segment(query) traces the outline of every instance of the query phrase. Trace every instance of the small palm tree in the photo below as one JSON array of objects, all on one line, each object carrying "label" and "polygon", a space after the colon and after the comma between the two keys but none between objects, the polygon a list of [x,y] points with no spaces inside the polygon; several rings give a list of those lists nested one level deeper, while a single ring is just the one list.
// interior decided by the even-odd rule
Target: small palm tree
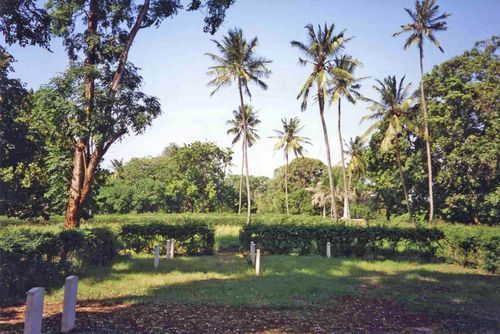
[{"label": "small palm tree", "polygon": [[410,35],[405,42],[404,49],[409,48],[412,44],[417,44],[419,51],[420,66],[421,78],[420,83],[421,105],[424,121],[424,131],[423,136],[426,143],[427,166],[428,172],[429,206],[429,224],[433,219],[434,210],[433,199],[433,187],[432,164],[431,152],[428,125],[428,119],[424,88],[423,77],[424,73],[423,66],[423,48],[424,40],[429,39],[442,52],[444,52],[439,42],[434,35],[436,31],[443,31],[447,29],[447,25],[445,19],[451,15],[447,13],[439,14],[439,7],[436,3],[436,0],[422,0],[424,1],[415,0],[415,10],[404,8],[412,19],[411,23],[401,26],[401,31],[394,34],[394,38],[405,32],[409,32]]},{"label": "small palm tree", "polygon": [[350,142],[346,144],[347,148],[346,153],[350,159],[347,168],[347,173],[349,178],[348,185],[349,190],[351,186],[352,177],[355,176],[360,177],[365,173],[367,166],[364,156],[365,148],[365,142],[363,138],[358,136],[353,140],[351,137]]},{"label": "small palm tree", "polygon": [[288,174],[289,156],[292,152],[296,157],[303,156],[304,144],[310,144],[309,138],[298,135],[303,128],[300,124],[300,120],[296,117],[293,117],[288,122],[286,118],[281,120],[282,122],[283,130],[272,130],[277,134],[271,138],[277,138],[278,140],[274,148],[275,150],[283,150],[285,157],[286,164],[285,165],[285,173],[284,177],[285,183],[285,199],[287,216],[289,214],[288,193]]},{"label": "small palm tree", "polygon": [[305,190],[312,192],[312,205],[315,206],[320,206],[322,209],[322,213],[323,217],[326,217],[326,203],[328,203],[330,198],[328,186],[325,187],[325,186],[322,181],[319,181],[314,187],[310,187]]},{"label": "small palm tree", "polygon": [[362,98],[371,104],[370,109],[372,113],[362,118],[362,120],[376,121],[367,130],[364,136],[366,136],[374,130],[380,130],[384,124],[388,124],[380,147],[382,152],[386,152],[395,147],[397,162],[406,203],[410,221],[412,220],[412,216],[407,187],[401,161],[400,136],[404,126],[410,125],[407,116],[411,107],[412,99],[408,97],[408,92],[412,84],[404,84],[404,75],[398,84],[395,76],[388,76],[383,81],[377,80],[378,86],[372,86],[379,94],[379,99],[378,101],[367,98]]},{"label": "small palm tree", "polygon": [[349,192],[345,164],[344,151],[341,127],[341,101],[343,96],[350,103],[355,104],[360,97],[359,89],[361,88],[360,81],[365,78],[356,78],[354,75],[355,70],[361,63],[348,55],[342,55],[335,58],[330,70],[332,77],[330,82],[331,88],[329,92],[331,95],[331,103],[338,101],[338,129],[341,159],[342,172],[344,187],[344,209],[343,218],[350,221],[349,198]]},{"label": "small palm tree", "polygon": [[111,160],[112,174],[112,178],[115,179],[119,179],[123,178],[124,165],[123,160],[124,159],[113,159]]},{"label": "small palm tree", "polygon": [[338,219],[334,195],[334,189],[332,173],[332,168],[330,148],[327,127],[324,117],[325,104],[328,88],[327,76],[336,55],[343,49],[344,45],[350,39],[344,37],[344,30],[338,34],[334,34],[335,24],[328,26],[326,23],[322,28],[319,24],[317,30],[310,24],[305,27],[308,34],[308,39],[306,43],[298,41],[292,41],[291,45],[299,49],[303,54],[305,58],[299,57],[299,62],[302,66],[311,65],[312,70],[303,86],[298,94],[297,99],[303,98],[301,106],[302,111],[306,110],[311,91],[313,91],[313,98],[318,101],[319,111],[323,132],[326,149],[331,204],[332,210],[331,216],[336,220]]},{"label": "small palm tree", "polygon": [[[224,36],[221,42],[213,40],[219,52],[219,55],[208,53],[206,54],[217,64],[209,68],[208,74],[216,77],[207,84],[216,88],[211,93],[212,96],[221,88],[236,83],[238,90],[241,110],[246,113],[244,98],[244,93],[251,98],[251,94],[249,84],[253,83],[263,89],[267,89],[267,85],[262,79],[269,77],[270,71],[267,66],[272,62],[256,55],[255,51],[258,41],[256,37],[249,41],[243,37],[243,33],[241,29],[234,28],[230,30],[226,36]],[[243,131],[243,151],[247,193],[247,223],[250,223],[251,205],[250,187],[248,165],[248,158],[247,154],[248,148],[246,136],[247,131]],[[243,118],[243,126],[246,130],[246,115]]]},{"label": "small palm tree", "polygon": [[[245,113],[239,106],[238,110],[233,110],[233,119],[229,120],[225,123],[230,126],[226,133],[233,136],[232,144],[234,145],[244,137],[246,139],[248,147],[251,147],[259,138],[257,127],[260,123],[257,112],[254,112],[252,107],[248,105],[245,105]],[[243,168],[245,164],[245,155],[242,154],[242,161],[240,178],[238,214],[241,214],[242,200]],[[242,153],[245,151],[243,140],[242,142]],[[243,117],[247,119],[244,121]]]}]

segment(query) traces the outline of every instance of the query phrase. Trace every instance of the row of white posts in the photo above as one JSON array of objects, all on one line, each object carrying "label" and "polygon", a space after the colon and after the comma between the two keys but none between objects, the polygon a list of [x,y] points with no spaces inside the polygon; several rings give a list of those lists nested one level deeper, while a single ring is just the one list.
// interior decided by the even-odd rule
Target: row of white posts
[{"label": "row of white posts", "polygon": [[[175,248],[175,239],[168,239],[166,245],[166,259],[170,259],[174,258]],[[160,252],[160,245],[156,243],[154,253],[155,254],[154,261],[154,267],[155,271],[157,271],[159,266]]]},{"label": "row of white posts", "polygon": [[[24,334],[41,334],[42,330],[43,309],[45,288],[41,287],[34,287],[27,292],[26,307],[24,330]],[[61,332],[65,333],[70,331],[75,328],[77,295],[78,285],[78,277],[73,275],[67,277],[65,281],[63,310],[61,328]]]}]

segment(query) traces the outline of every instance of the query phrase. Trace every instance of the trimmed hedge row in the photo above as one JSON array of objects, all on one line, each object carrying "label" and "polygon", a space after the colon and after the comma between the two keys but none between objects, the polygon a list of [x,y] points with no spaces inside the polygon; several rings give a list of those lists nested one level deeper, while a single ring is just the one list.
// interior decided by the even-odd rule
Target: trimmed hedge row
[{"label": "trimmed hedge row", "polygon": [[332,248],[332,256],[357,256],[386,254],[394,254],[402,251],[407,252],[414,252],[428,259],[435,255],[439,241],[444,238],[444,233],[438,229],[418,228],[385,227],[381,226],[367,227],[361,227],[342,225],[319,225],[313,226],[303,225],[255,223],[244,227],[240,233],[240,241],[243,248],[247,249],[252,240],[266,252],[272,254],[288,254],[296,252],[302,255],[313,254],[326,254],[326,243],[330,240]]},{"label": "trimmed hedge row", "polygon": [[445,256],[453,262],[467,267],[480,268],[490,272],[495,273],[500,270],[500,229],[492,227],[449,226],[443,228],[445,235],[444,252]]},{"label": "trimmed hedge row", "polygon": [[169,225],[157,222],[144,224],[127,224],[122,226],[120,236],[126,249],[131,249],[137,252],[154,249],[153,248],[156,243],[160,243],[161,247],[165,247],[166,240],[173,238],[176,240],[175,244],[176,252],[183,253],[190,255],[213,255],[215,236],[215,230],[211,225],[201,222],[192,221],[190,222],[183,222],[173,225]]},{"label": "trimmed hedge row", "polygon": [[43,232],[25,229],[14,229],[4,230],[0,235],[0,306],[19,301],[24,297],[27,290],[34,286],[52,287],[61,283],[65,275],[72,271],[77,266],[103,264],[114,258],[118,253],[120,245],[116,235],[108,229],[102,228],[76,230],[57,232]]}]

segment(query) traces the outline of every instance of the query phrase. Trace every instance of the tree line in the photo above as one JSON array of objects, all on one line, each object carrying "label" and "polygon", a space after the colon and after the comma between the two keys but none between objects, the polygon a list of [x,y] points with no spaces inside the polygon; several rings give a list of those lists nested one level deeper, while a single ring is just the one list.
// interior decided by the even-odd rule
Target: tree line
[{"label": "tree line", "polygon": [[[355,74],[361,62],[347,52],[350,39],[345,31],[335,32],[335,24],[306,25],[307,41],[292,41],[291,46],[300,52],[299,63],[311,70],[297,96],[304,112],[312,101],[317,103],[326,149],[326,166],[321,161],[302,157],[311,140],[299,134],[303,126],[298,118],[282,119],[282,129],[275,129],[276,150],[283,151],[285,164],[276,170],[274,178],[251,177],[247,150],[258,140],[259,115],[245,99],[251,98],[253,85],[266,90],[271,61],[257,54],[258,38],[246,39],[241,28],[232,29],[219,41],[213,40],[217,52],[207,54],[215,64],[208,69],[213,96],[222,88],[235,85],[239,104],[227,126],[234,144],[240,143],[243,157],[240,176],[229,176],[226,171],[232,160],[231,149],[198,142],[182,146],[170,145],[161,157],[134,159],[126,164],[114,161],[115,171],[111,174],[99,166],[109,147],[128,133],[142,133],[161,112],[159,100],[141,91],[142,80],[137,68],[128,59],[128,53],[140,31],[158,25],[183,10],[207,9],[204,31],[214,33],[225,17],[225,12],[234,1],[191,1],[185,9],[175,0],[134,2],[126,1],[49,1],[45,9],[37,8],[35,1],[23,0],[17,5],[2,6],[0,28],[7,44],[36,45],[48,49],[51,36],[61,37],[68,55],[69,68],[36,91],[27,91],[19,80],[12,78],[12,56],[2,46],[0,64],[2,124],[0,130],[1,153],[0,170],[0,214],[31,216],[65,212],[65,227],[78,227],[80,219],[95,212],[200,211],[246,211],[249,223],[253,212],[305,213],[329,215],[336,220],[382,212],[389,218],[406,212],[409,220],[433,222],[434,216],[451,221],[495,224],[500,200],[498,183],[498,37],[477,43],[472,49],[424,73],[424,41],[430,41],[443,51],[434,33],[445,30],[448,13],[441,13],[435,0],[416,1],[413,9],[405,9],[412,21],[395,34],[410,33],[403,48],[417,45],[421,78],[417,92],[405,79],[392,76],[376,80],[374,97],[361,96],[359,90],[366,79]],[[369,113],[362,120],[373,122],[364,135],[345,141],[342,135],[342,100],[352,103],[369,102]],[[330,108],[336,108],[341,161],[332,165],[329,129],[323,114]]]}]

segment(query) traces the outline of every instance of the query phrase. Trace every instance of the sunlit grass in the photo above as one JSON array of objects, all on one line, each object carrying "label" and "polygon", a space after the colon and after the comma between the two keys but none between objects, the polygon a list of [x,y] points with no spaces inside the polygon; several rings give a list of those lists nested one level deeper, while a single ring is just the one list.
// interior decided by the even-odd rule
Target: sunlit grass
[{"label": "sunlit grass", "polygon": [[[332,259],[316,256],[262,256],[262,276],[256,277],[253,269],[242,255],[229,254],[206,257],[179,257],[172,260],[161,259],[159,270],[154,272],[152,255],[141,254],[118,260],[111,266],[96,268],[80,274],[79,300],[136,301],[154,301],[160,303],[218,304],[244,306],[267,306],[276,307],[326,303],[337,296],[363,296],[369,298],[389,298],[398,300],[413,308],[443,312],[465,312],[492,321],[500,311],[500,278],[457,266],[445,264],[421,264],[412,262],[384,261],[370,261],[348,258]],[[48,302],[62,302],[63,288],[49,292],[47,298]]]}]

